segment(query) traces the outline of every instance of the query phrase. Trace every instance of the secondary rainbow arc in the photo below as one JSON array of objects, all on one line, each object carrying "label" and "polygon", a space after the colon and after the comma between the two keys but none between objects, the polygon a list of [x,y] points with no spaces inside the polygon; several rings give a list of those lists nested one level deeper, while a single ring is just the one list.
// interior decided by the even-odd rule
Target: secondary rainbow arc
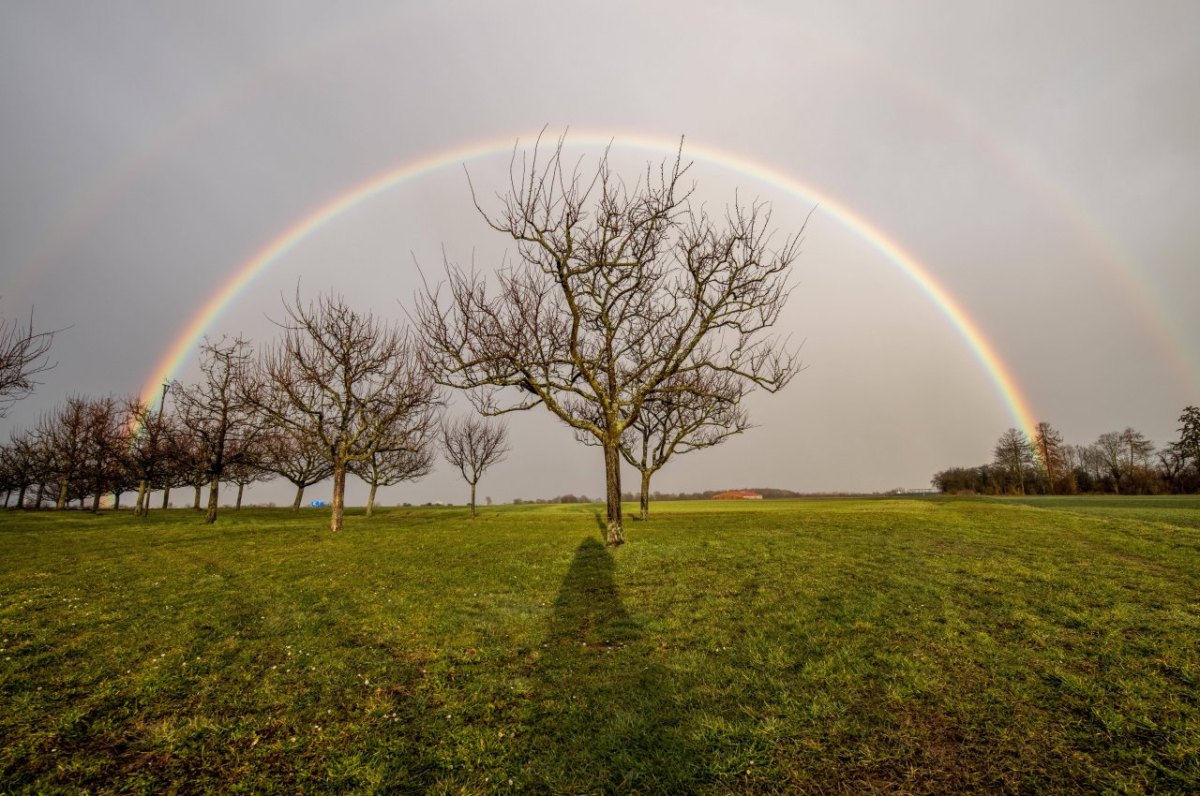
[{"label": "secondary rainbow arc", "polygon": [[[516,136],[510,136],[444,149],[408,161],[368,179],[331,198],[294,222],[238,267],[231,277],[203,304],[156,363],[142,390],[142,396],[155,396],[163,383],[172,379],[188,356],[193,355],[204,332],[253,280],[322,227],[369,200],[408,181],[446,167],[511,150]],[[945,287],[895,240],[843,203],[761,162],[688,141],[683,149],[688,159],[705,162],[760,181],[782,191],[820,205],[821,211],[872,245],[916,284],[954,327],[985,370],[1002,399],[1015,425],[1032,435],[1035,417],[1013,374],[979,326]],[[571,133],[570,145],[609,145],[672,154],[678,147],[679,141],[634,134],[600,135],[592,133]],[[522,140],[532,140],[537,134],[518,137]]]}]

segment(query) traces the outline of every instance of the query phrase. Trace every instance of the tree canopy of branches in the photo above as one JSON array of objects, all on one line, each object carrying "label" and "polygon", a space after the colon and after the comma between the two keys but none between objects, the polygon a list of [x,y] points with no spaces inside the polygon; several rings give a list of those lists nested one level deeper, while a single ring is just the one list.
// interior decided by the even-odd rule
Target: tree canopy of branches
[{"label": "tree canopy of branches", "polygon": [[331,530],[336,531],[343,527],[345,482],[348,465],[367,461],[380,450],[410,447],[435,424],[442,404],[439,389],[428,376],[414,344],[404,331],[349,307],[340,295],[322,295],[307,305],[301,303],[298,292],[294,303],[284,302],[285,318],[280,324],[283,336],[265,350],[262,358],[263,390],[257,401],[264,414],[302,443],[318,445],[333,471]]},{"label": "tree canopy of branches", "polygon": [[487,415],[542,406],[576,431],[592,436],[604,451],[608,544],[624,543],[620,479],[620,441],[652,395],[674,375],[701,378],[721,372],[774,392],[785,386],[800,367],[794,350],[770,333],[786,304],[790,268],[798,253],[801,229],[774,247],[770,208],[761,203],[735,203],[718,218],[691,201],[693,189],[682,184],[689,168],[680,157],[651,165],[632,187],[611,171],[606,152],[590,175],[565,162],[563,138],[547,159],[540,158],[540,141],[521,159],[514,148],[509,189],[494,213],[475,205],[490,227],[516,241],[517,262],[497,269],[498,290],[490,296],[483,276],[446,263],[447,288],[427,286],[417,299],[416,317],[429,346],[430,366],[440,383],[467,390],[477,410]]},{"label": "tree canopy of branches", "polygon": [[193,460],[198,476],[202,473],[209,485],[206,523],[216,522],[220,482],[228,467],[251,463],[255,456],[256,440],[264,425],[252,397],[254,383],[250,369],[250,343],[240,338],[230,341],[223,338],[217,342],[205,341],[201,348],[202,382],[186,387],[177,383],[172,385],[172,392],[182,421],[189,431]]},{"label": "tree canopy of branches", "polygon": [[507,430],[503,425],[492,423],[476,415],[445,423],[442,428],[441,441],[443,453],[449,463],[458,468],[465,481],[469,484],[471,517],[476,517],[476,486],[485,471],[493,465],[501,462],[508,451],[506,443]]},{"label": "tree canopy of branches", "polygon": [[16,401],[29,395],[38,384],[34,377],[54,367],[47,358],[56,331],[42,332],[34,331],[32,311],[28,322],[4,320],[0,315],[0,417],[4,417],[9,407]]}]

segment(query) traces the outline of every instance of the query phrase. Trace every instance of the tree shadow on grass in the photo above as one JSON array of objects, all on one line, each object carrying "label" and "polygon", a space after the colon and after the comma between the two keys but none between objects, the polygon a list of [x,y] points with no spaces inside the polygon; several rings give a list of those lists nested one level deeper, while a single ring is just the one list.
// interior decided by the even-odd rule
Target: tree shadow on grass
[{"label": "tree shadow on grass", "polygon": [[552,792],[577,791],[582,787],[590,792],[669,791],[694,789],[695,762],[687,753],[684,717],[668,670],[656,660],[655,647],[625,607],[616,585],[613,554],[602,542],[591,536],[580,543],[558,593],[536,671],[534,692],[524,724],[529,729],[525,739],[525,790]]}]

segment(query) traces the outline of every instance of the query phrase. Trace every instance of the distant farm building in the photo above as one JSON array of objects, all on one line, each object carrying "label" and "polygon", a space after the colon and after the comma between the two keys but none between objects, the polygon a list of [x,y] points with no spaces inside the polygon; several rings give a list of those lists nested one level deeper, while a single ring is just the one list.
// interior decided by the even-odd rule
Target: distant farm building
[{"label": "distant farm building", "polygon": [[712,499],[717,500],[763,500],[763,495],[757,492],[745,490],[734,490],[715,494]]}]

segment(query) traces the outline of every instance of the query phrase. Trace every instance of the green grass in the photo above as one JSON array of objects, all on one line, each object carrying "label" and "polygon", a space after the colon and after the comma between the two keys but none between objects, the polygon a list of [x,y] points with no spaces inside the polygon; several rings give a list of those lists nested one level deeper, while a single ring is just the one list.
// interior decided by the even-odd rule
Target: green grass
[{"label": "green grass", "polygon": [[1200,791],[1200,503],[1196,500],[918,500],[660,504],[649,522],[628,522],[628,545],[613,551],[601,545],[602,506],[489,507],[473,522],[459,509],[396,509],[369,519],[352,513],[340,535],[327,532],[324,512],[226,511],[217,526],[204,526],[190,510],[158,512],[146,523],[121,514],[5,513],[0,521],[0,791],[26,792],[707,792]]}]

